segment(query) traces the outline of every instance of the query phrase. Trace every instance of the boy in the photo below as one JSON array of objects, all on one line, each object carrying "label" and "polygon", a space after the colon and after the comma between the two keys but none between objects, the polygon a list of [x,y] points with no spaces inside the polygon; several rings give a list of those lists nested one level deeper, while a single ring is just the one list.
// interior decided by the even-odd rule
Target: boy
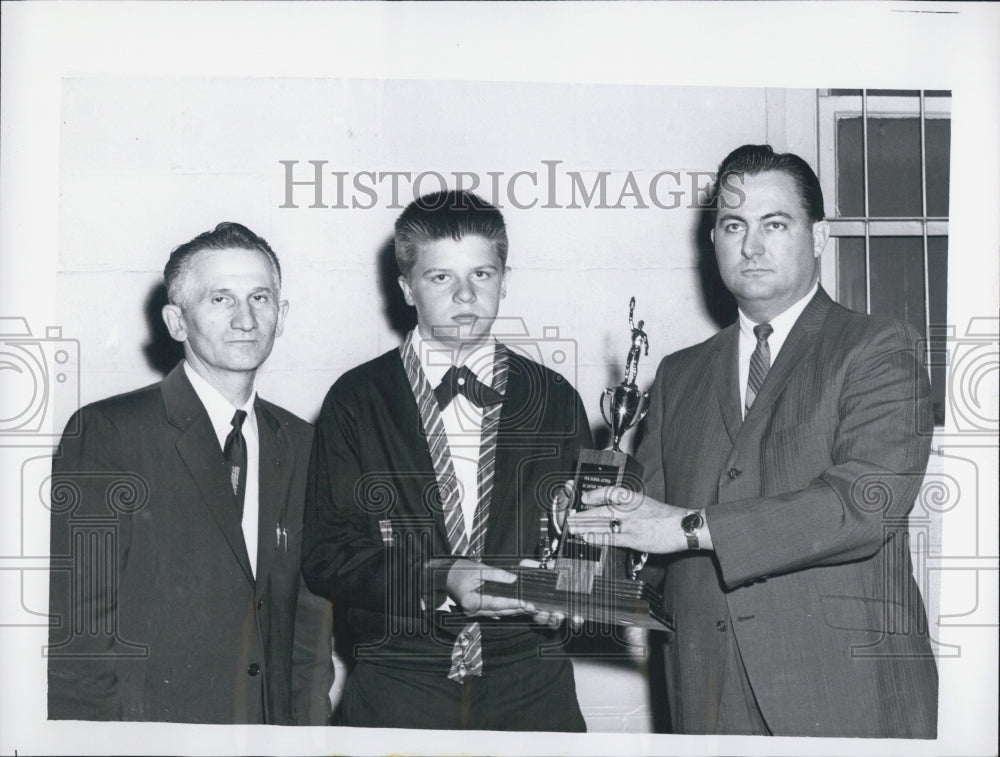
[{"label": "boy", "polygon": [[570,661],[559,652],[555,627],[562,621],[518,600],[481,594],[483,580],[514,581],[514,576],[494,565],[536,555],[540,518],[545,517],[552,488],[570,476],[579,449],[591,446],[590,428],[578,394],[561,376],[513,352],[493,339],[491,329],[508,281],[506,229],[500,211],[470,192],[452,191],[425,196],[408,205],[395,224],[395,248],[404,298],[417,312],[417,325],[402,346],[348,372],[331,387],[319,416],[309,475],[302,570],[312,590],[347,603],[349,623],[358,637],[354,668],[341,700],[340,725],[450,729],[584,731]]}]

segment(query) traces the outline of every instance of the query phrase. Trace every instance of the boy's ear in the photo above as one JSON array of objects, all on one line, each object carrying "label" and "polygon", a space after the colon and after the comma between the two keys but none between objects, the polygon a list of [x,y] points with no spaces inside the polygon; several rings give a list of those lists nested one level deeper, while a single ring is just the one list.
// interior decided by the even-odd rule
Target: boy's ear
[{"label": "boy's ear", "polygon": [[398,282],[403,294],[406,304],[412,307],[416,305],[415,304],[410,286],[405,276],[400,275],[398,278]]}]

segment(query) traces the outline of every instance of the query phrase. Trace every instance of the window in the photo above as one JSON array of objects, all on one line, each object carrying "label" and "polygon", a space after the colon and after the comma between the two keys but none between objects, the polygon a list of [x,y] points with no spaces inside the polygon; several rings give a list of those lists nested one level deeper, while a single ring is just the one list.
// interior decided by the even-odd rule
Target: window
[{"label": "window", "polygon": [[945,354],[950,133],[950,91],[828,90],[819,94],[818,105],[819,173],[831,227],[830,255],[824,256],[823,282],[840,303],[855,310],[906,320],[927,340],[936,426],[944,423],[946,366],[932,357]]}]

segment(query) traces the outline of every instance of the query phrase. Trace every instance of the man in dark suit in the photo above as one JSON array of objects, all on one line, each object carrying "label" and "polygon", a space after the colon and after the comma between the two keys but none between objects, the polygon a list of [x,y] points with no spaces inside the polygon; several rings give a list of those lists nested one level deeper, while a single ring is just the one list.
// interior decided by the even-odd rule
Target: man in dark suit
[{"label": "man in dark suit", "polygon": [[570,661],[561,653],[555,628],[562,621],[520,601],[481,593],[483,580],[511,582],[515,576],[499,566],[537,555],[540,532],[554,491],[572,471],[577,452],[592,441],[581,399],[564,378],[495,341],[490,332],[508,281],[506,228],[500,211],[471,193],[457,191],[424,196],[406,208],[395,224],[395,248],[404,298],[417,312],[417,326],[401,346],[344,374],[329,390],[317,423],[307,494],[303,556],[305,577],[313,591],[345,602],[358,643],[354,648],[354,666],[341,700],[340,723],[347,726],[584,731]]},{"label": "man in dark suit", "polygon": [[[855,313],[836,305],[818,285],[819,259],[829,234],[817,176],[799,156],[774,153],[769,146],[743,146],[723,160],[716,182],[713,239],[721,277],[740,305],[739,321],[703,343],[663,359],[651,391],[651,410],[637,456],[645,467],[645,497],[610,488],[584,494],[588,516],[606,515],[605,528],[619,544],[666,556],[665,604],[676,623],[676,638],[666,651],[669,705],[673,729],[680,733],[751,734],[933,738],[936,731],[937,673],[928,638],[925,610],[912,571],[905,526],[928,460],[930,439],[917,433],[931,424],[928,381],[917,352],[919,336],[905,324]],[[594,541],[605,537],[574,515],[569,526]]]},{"label": "man in dark suit", "polygon": [[48,705],[49,719],[169,721],[191,723],[326,724],[332,675],[330,604],[306,592],[299,576],[303,497],[312,432],[308,423],[257,396],[253,378],[282,330],[288,304],[280,299],[280,266],[267,242],[240,224],[223,223],[173,251],[164,272],[169,301],[162,313],[172,338],[183,342],[185,358],[161,383],[85,406],[70,423],[53,462]]}]

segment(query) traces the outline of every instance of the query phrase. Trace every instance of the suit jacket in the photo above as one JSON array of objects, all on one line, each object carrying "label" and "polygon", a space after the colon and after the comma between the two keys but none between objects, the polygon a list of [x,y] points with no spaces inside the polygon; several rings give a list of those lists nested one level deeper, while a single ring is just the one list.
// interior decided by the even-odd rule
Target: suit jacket
[{"label": "suit jacket", "polygon": [[673,727],[677,732],[700,733],[714,731],[729,632],[734,634],[761,712],[775,735],[934,737],[936,726],[937,674],[928,639],[925,610],[912,574],[906,521],[925,472],[931,439],[917,430],[931,428],[928,380],[915,353],[918,335],[903,323],[869,317],[839,307],[820,289],[795,323],[745,420],[741,419],[737,361],[738,323],[703,343],[668,356],[661,363],[653,386],[645,436],[637,453],[646,468],[647,494],[684,508],[704,508],[715,551],[678,555],[666,562],[665,602],[677,625],[676,639],[666,651],[668,689]]},{"label": "suit jacket", "polygon": [[[255,405],[260,441],[259,536],[256,579],[252,572],[225,463],[208,415],[179,364],[161,383],[85,406],[78,414],[79,434],[65,434],[53,463],[51,539],[49,719],[62,719],[293,724],[298,706],[300,722],[326,723],[332,670],[329,607],[311,598],[298,604],[303,496],[311,432],[309,424],[259,397]],[[298,646],[295,686],[300,698],[293,704],[293,634]]]},{"label": "suit jacket", "polygon": [[[329,391],[317,422],[307,493],[302,570],[312,591],[348,604],[348,620],[360,639],[354,656],[394,666],[448,675],[452,643],[467,621],[462,612],[436,612],[444,598],[445,569],[432,573],[427,567],[431,559],[451,557],[442,512],[438,503],[436,478],[416,403],[398,350],[393,350],[342,375]],[[541,520],[546,518],[554,488],[573,476],[578,450],[591,444],[589,425],[578,394],[563,377],[525,358],[509,352],[508,386],[498,429],[493,498],[488,520],[483,563],[494,564],[537,555]],[[509,661],[536,656],[540,644],[553,642],[557,637],[522,617],[481,621],[485,675]]]}]

